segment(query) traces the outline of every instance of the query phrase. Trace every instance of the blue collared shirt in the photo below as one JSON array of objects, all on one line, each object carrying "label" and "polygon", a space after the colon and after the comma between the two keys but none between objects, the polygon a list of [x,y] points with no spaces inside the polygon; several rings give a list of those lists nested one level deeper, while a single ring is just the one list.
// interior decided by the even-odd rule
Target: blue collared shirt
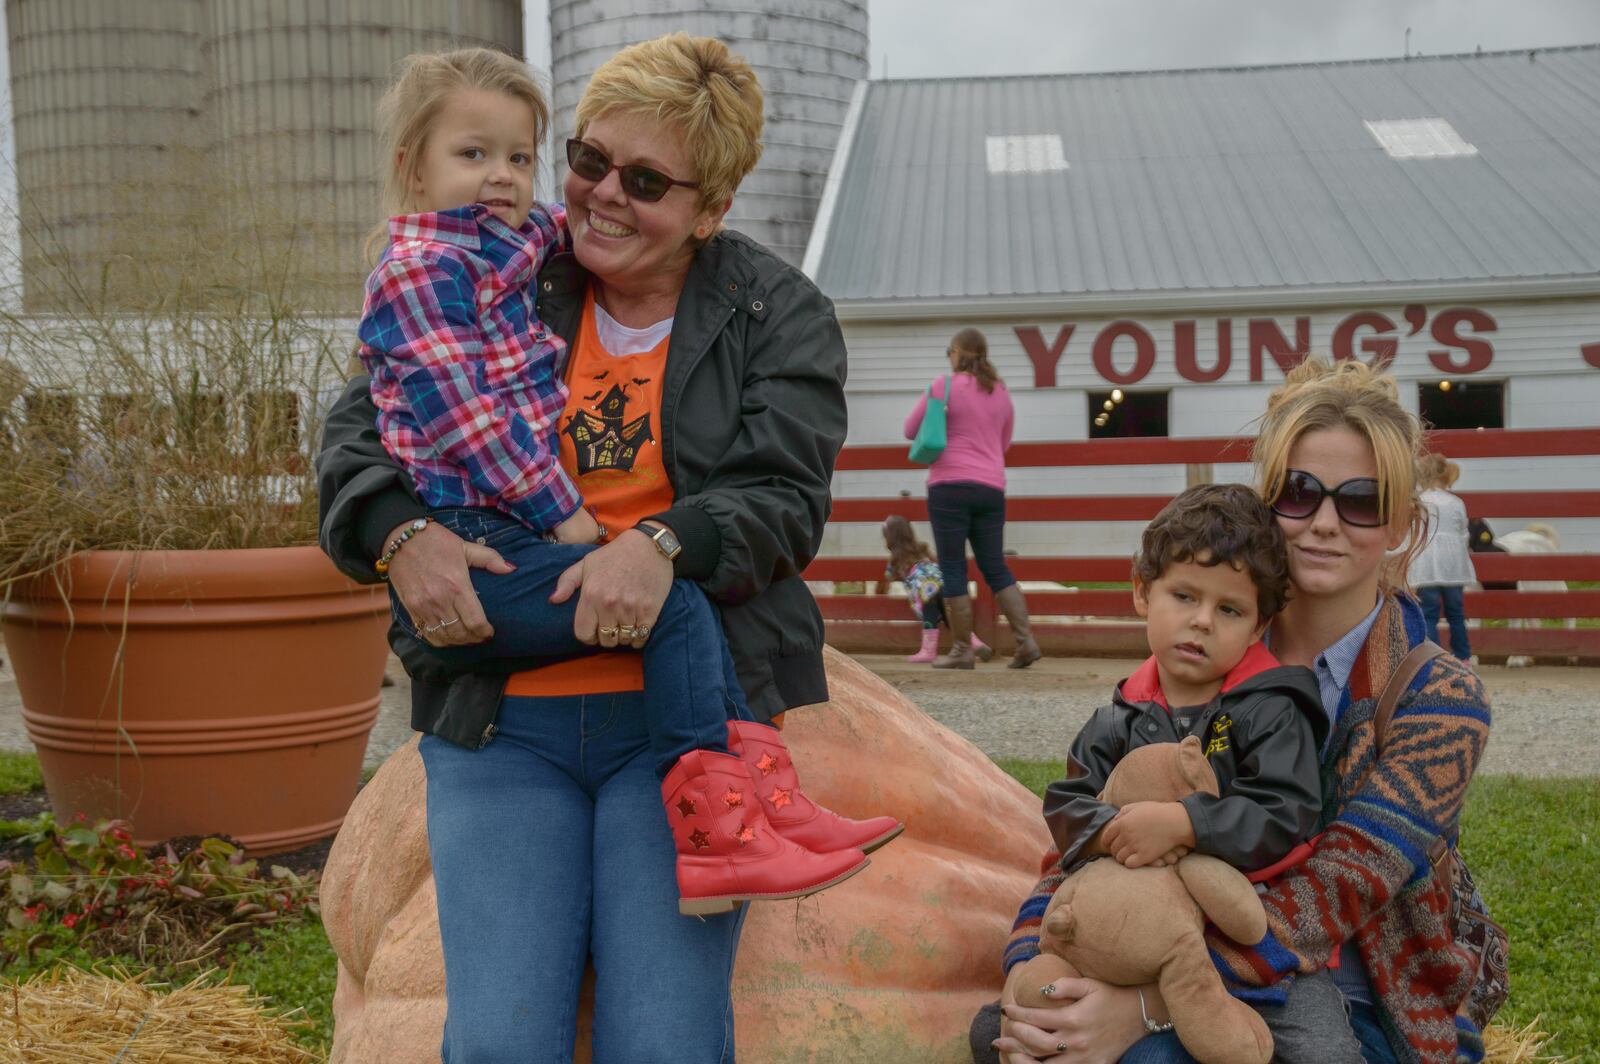
[{"label": "blue collared shirt", "polygon": [[1336,642],[1318,655],[1313,664],[1313,671],[1318,682],[1322,705],[1329,722],[1329,729],[1323,745],[1322,755],[1325,759],[1348,691],[1351,673],[1382,607],[1383,601],[1381,595],[1378,602],[1366,617]]},{"label": "blue collared shirt", "polygon": [[[1329,721],[1328,735],[1323,744],[1322,757],[1326,759],[1340,713],[1346,702],[1351,673],[1383,605],[1384,598],[1380,595],[1374,608],[1364,619],[1316,657],[1312,667],[1319,686],[1322,707]],[[1339,966],[1331,971],[1334,981],[1345,997],[1355,1003],[1372,1005],[1372,995],[1364,964],[1353,938],[1341,944]]]}]

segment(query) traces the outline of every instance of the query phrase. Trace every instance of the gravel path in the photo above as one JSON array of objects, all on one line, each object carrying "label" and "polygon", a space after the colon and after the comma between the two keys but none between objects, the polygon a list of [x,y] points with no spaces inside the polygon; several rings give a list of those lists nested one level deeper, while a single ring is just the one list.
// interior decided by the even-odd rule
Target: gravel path
[{"label": "gravel path", "polygon": [[[1132,668],[1134,662],[1102,659],[1048,659],[1025,671],[1007,670],[998,661],[970,672],[945,672],[906,663],[898,656],[860,655],[859,659],[944,724],[971,740],[990,756],[1039,760],[1063,757],[1071,738],[1092,710],[1107,698],[1113,685]],[[1481,771],[1534,776],[1583,776],[1600,774],[1600,668],[1544,667],[1514,670],[1486,665],[1479,670],[1490,693],[1495,725]],[[399,664],[391,658],[388,672],[394,683],[383,690],[383,708],[368,744],[366,764],[373,768],[414,734],[409,727],[409,688]],[[20,717],[20,702],[9,666],[0,666],[0,749],[32,750]]]}]

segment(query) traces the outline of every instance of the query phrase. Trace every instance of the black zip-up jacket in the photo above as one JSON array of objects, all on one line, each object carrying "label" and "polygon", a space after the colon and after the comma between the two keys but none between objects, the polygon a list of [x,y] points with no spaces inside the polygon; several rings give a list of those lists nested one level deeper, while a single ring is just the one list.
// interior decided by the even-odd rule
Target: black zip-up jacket
[{"label": "black zip-up jacket", "polygon": [[[674,530],[684,549],[674,562],[675,576],[697,581],[718,606],[740,680],[754,714],[761,718],[828,698],[822,661],[823,627],[819,609],[799,575],[816,554],[831,506],[830,483],[836,458],[846,436],[846,348],[831,302],[805,276],[741,233],[723,231],[697,252],[678,301],[666,361],[661,413],[664,466],[675,491],[672,507],[656,516]],[[390,459],[378,435],[368,378],[354,378],[329,415],[318,460],[321,545],[342,571],[358,581],[375,582],[374,563],[390,530],[427,512],[406,472]],[[535,663],[532,659],[496,661],[494,672],[462,672],[445,667],[396,627],[389,640],[413,679],[413,727],[472,748],[489,741],[507,673]],[[569,251],[551,258],[536,279],[538,316],[572,345],[577,335],[589,276]]]},{"label": "black zip-up jacket", "polygon": [[1219,782],[1219,797],[1195,793],[1181,800],[1190,815],[1196,839],[1195,852],[1214,856],[1247,873],[1271,865],[1316,832],[1322,807],[1319,750],[1329,728],[1314,673],[1301,666],[1281,666],[1259,642],[1230,673],[1218,695],[1205,707],[1178,708],[1171,713],[1159,699],[1160,686],[1153,657],[1117,687],[1112,704],[1097,709],[1072,742],[1066,779],[1048,785],[1043,810],[1065,868],[1072,864],[1090,839],[1116,814],[1116,808],[1098,800],[1110,771],[1132,749],[1153,743],[1178,742],[1188,735],[1198,736]]}]

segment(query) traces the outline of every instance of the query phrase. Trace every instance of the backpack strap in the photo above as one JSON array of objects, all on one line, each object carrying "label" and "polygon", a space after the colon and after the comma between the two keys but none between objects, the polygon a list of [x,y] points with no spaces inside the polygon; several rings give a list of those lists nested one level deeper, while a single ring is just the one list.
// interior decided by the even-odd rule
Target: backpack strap
[{"label": "backpack strap", "polygon": [[[1400,698],[1424,666],[1448,652],[1431,640],[1424,640],[1410,650],[1393,672],[1379,699],[1374,718],[1374,734],[1375,757],[1380,756]],[[1449,852],[1448,841],[1441,836],[1431,843],[1428,850],[1429,862],[1435,873]]]}]

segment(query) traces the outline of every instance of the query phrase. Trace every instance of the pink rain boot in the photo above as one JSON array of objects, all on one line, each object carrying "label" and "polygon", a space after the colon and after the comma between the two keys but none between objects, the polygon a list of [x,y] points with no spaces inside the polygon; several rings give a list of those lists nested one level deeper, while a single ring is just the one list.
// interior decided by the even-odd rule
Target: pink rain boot
[{"label": "pink rain boot", "polygon": [[990,661],[994,653],[993,648],[986,644],[973,632],[970,637],[970,641],[975,654],[978,660],[985,662]]},{"label": "pink rain boot", "polygon": [[923,628],[921,648],[918,653],[907,657],[906,661],[912,663],[927,663],[933,661],[938,655],[938,647],[940,631],[936,628]]}]

